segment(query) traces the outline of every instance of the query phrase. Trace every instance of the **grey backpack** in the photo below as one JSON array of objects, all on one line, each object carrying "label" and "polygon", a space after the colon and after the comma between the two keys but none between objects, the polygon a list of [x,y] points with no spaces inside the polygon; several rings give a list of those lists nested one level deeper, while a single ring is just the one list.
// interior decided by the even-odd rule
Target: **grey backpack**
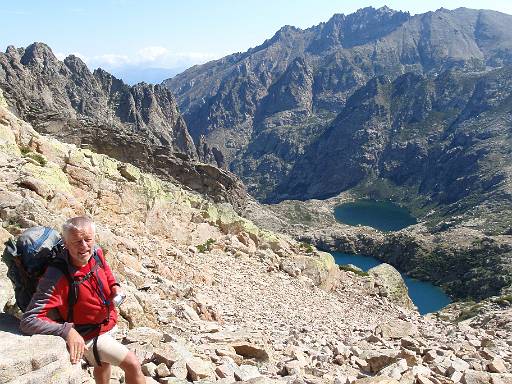
[{"label": "grey backpack", "polygon": [[62,243],[61,238],[58,232],[51,228],[39,226],[26,229],[16,240],[10,239],[5,244],[5,249],[2,255],[3,262],[7,265],[8,269],[7,275],[11,281],[14,287],[16,303],[23,312],[30,302],[32,297],[36,290],[39,279],[44,273],[50,264],[63,271],[63,273],[68,274],[66,263],[60,259],[55,258],[62,248]]}]

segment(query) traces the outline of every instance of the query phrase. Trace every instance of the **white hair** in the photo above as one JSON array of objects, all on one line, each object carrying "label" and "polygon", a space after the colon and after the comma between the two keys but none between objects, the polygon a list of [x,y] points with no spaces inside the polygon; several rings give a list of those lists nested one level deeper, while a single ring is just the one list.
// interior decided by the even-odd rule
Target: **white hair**
[{"label": "white hair", "polygon": [[62,235],[63,239],[66,239],[68,235],[71,231],[79,231],[90,227],[94,235],[96,231],[96,226],[94,222],[90,217],[86,216],[79,216],[66,220],[62,226]]}]

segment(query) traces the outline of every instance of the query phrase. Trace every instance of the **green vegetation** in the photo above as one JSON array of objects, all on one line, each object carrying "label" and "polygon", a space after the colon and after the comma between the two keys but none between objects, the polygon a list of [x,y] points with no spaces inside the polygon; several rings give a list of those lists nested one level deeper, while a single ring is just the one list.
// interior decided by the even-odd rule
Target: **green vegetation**
[{"label": "green vegetation", "polygon": [[512,306],[512,294],[508,295],[504,295],[497,298],[492,301],[502,307],[505,307]]},{"label": "green vegetation", "polygon": [[[480,312],[480,310],[484,307],[483,304],[474,304],[467,308],[464,308],[459,315],[455,320],[455,322],[460,322],[471,318],[477,316]],[[467,303],[470,304],[471,302]]]},{"label": "green vegetation", "polygon": [[197,245],[196,247],[200,253],[207,253],[205,252],[210,251],[213,249],[213,245],[215,242],[215,240],[211,238],[209,238],[205,243]]},{"label": "green vegetation", "polygon": [[30,158],[35,161],[40,165],[44,167],[45,165],[46,167],[47,162],[46,158],[42,155],[36,152],[33,152],[31,148],[27,147],[21,147],[20,150],[23,156],[26,157]]},{"label": "green vegetation", "polygon": [[311,244],[303,242],[301,242],[299,246],[303,250],[307,253],[312,253],[314,252],[314,248]]},{"label": "green vegetation", "polygon": [[345,271],[351,272],[356,274],[359,276],[369,276],[368,272],[367,272],[357,269],[354,268],[349,265],[339,265],[339,269]]}]

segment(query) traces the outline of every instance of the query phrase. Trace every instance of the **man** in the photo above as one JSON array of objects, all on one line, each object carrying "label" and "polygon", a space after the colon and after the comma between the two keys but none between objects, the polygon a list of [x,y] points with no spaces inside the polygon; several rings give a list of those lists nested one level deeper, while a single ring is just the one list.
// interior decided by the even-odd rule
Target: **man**
[{"label": "man", "polygon": [[[121,291],[105,259],[101,248],[95,246],[95,224],[90,218],[83,216],[67,220],[63,225],[62,236],[64,244],[64,251],[56,257],[64,260],[68,271],[73,280],[73,285],[60,268],[49,266],[40,280],[35,294],[22,318],[20,326],[23,332],[30,334],[50,334],[60,336],[65,339],[69,350],[71,363],[77,364],[83,356],[94,368],[94,377],[97,384],[110,382],[111,364],[117,365],[124,370],[127,384],[146,383],[136,355],[112,337],[117,321],[117,313],[111,299]],[[76,300],[74,304],[70,300],[70,295]]]}]

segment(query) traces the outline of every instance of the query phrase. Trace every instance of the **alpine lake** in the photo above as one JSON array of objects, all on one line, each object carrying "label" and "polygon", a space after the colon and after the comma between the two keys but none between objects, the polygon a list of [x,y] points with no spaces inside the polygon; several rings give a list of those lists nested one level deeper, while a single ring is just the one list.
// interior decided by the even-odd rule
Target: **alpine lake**
[{"label": "alpine lake", "polygon": [[[383,232],[397,231],[406,227],[417,223],[417,219],[412,216],[408,210],[393,203],[388,201],[382,201],[363,199],[352,202],[344,203],[334,208],[334,216],[338,222],[354,226],[360,225],[372,227]],[[418,280],[402,274],[402,276],[409,291],[409,295],[421,314],[431,313],[439,310],[450,303],[451,299],[438,287],[430,283]],[[351,264],[356,266],[365,271],[382,263],[375,258],[368,255],[350,254],[338,252],[331,252],[334,257],[337,264],[342,265]]]}]

